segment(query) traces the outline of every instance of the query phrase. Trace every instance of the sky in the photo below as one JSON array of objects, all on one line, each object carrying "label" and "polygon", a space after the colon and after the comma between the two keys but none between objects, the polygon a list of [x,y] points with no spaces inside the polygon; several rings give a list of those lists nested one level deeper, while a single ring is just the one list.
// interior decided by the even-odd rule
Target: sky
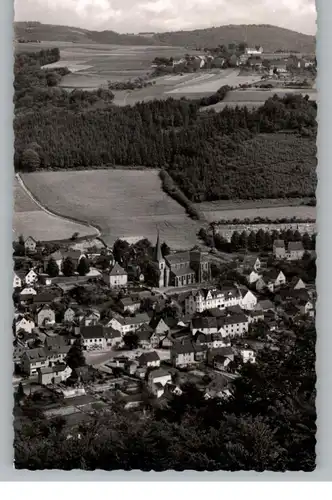
[{"label": "sky", "polygon": [[316,31],[316,15],[315,0],[15,0],[15,21],[37,21],[48,24],[57,24],[94,30],[112,30],[121,33],[136,33],[144,31],[153,31],[160,32],[165,31],[186,30],[231,24],[272,24],[304,33],[314,35]]}]

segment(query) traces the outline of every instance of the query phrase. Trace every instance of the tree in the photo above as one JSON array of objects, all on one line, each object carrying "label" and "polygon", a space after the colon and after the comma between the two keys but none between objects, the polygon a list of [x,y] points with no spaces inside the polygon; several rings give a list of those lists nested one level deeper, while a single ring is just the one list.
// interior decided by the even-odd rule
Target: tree
[{"label": "tree", "polygon": [[249,250],[254,252],[257,251],[256,234],[254,231],[251,231],[248,238],[248,248]]},{"label": "tree", "polygon": [[34,171],[38,169],[40,167],[41,161],[38,153],[32,149],[25,149],[22,154],[21,157],[21,163],[23,170],[30,171]]},{"label": "tree", "polygon": [[239,245],[240,243],[241,248],[246,249],[247,249],[248,245],[248,234],[245,230],[241,232],[239,240]]},{"label": "tree", "polygon": [[232,234],[231,239],[231,250],[236,252],[237,251],[239,250],[240,246],[240,236],[238,232],[236,231],[235,230]]},{"label": "tree", "polygon": [[90,266],[88,261],[83,255],[80,260],[77,267],[77,272],[78,272],[80,276],[84,276],[89,273],[90,270]]},{"label": "tree", "polygon": [[65,360],[67,365],[73,370],[75,370],[75,369],[86,365],[86,361],[83,352],[83,346],[81,338],[77,338],[74,342],[69,351]]},{"label": "tree", "polygon": [[130,249],[130,245],[127,241],[119,239],[117,240],[116,240],[113,246],[113,254],[115,261],[124,266],[127,262]]},{"label": "tree", "polygon": [[137,349],[139,344],[139,338],[137,334],[133,332],[128,332],[123,338],[124,343],[127,348],[130,349]]},{"label": "tree", "polygon": [[47,267],[46,270],[47,274],[51,277],[57,277],[59,274],[59,268],[57,262],[52,258],[51,257],[48,261]]},{"label": "tree", "polygon": [[75,271],[75,266],[73,261],[70,257],[66,257],[63,262],[62,267],[62,272],[64,276],[69,277],[73,275]]},{"label": "tree", "polygon": [[161,246],[161,251],[164,258],[168,255],[170,254],[171,250],[169,246],[168,246],[166,242],[163,242]]}]

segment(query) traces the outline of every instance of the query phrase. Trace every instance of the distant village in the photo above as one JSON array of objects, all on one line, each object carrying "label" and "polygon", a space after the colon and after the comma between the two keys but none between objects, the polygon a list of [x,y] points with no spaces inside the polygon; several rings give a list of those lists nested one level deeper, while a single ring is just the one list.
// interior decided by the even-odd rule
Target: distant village
[{"label": "distant village", "polygon": [[278,52],[267,54],[261,46],[253,47],[249,47],[244,43],[239,44],[229,44],[228,46],[220,45],[216,48],[205,48],[200,55],[188,54],[178,59],[156,57],[152,64],[156,74],[190,72],[194,72],[206,69],[237,67],[244,70],[249,70],[262,73],[262,76],[268,76],[281,77],[290,76],[290,74],[307,70],[314,70],[316,66],[315,56],[309,54],[305,55],[292,52]]},{"label": "distant village", "polygon": [[278,350],[281,343],[294,341],[296,326],[314,321],[316,297],[314,279],[304,278],[307,267],[312,264],[315,255],[305,250],[301,241],[275,240],[270,255],[248,252],[235,255],[232,260],[218,262],[218,252],[197,246],[188,251],[174,253],[158,235],[154,244],[145,239],[134,243],[119,239],[111,249],[99,238],[82,240],[75,238],[65,243],[40,243],[31,237],[14,242],[13,300],[15,309],[13,324],[13,384],[21,410],[37,408],[47,417],[62,416],[75,425],[100,408],[107,409],[120,402],[124,408],[134,410],[148,404],[164,404],[167,399],[182,394],[181,386],[188,382],[194,383],[203,393],[205,399],[230,397],[233,383],[244,363],[255,363],[259,349]]}]

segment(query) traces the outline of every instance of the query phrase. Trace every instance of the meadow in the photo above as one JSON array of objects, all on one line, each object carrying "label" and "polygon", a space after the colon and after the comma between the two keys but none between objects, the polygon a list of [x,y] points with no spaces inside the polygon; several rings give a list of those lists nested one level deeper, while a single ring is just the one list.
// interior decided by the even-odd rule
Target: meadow
[{"label": "meadow", "polygon": [[97,233],[94,229],[67,219],[51,214],[41,208],[29,195],[15,177],[13,189],[14,201],[13,226],[13,239],[17,239],[21,234],[25,237],[32,236],[37,240],[42,241],[69,239],[76,231],[81,236],[90,236]]},{"label": "meadow", "polygon": [[52,211],[60,214],[65,217],[70,217],[87,222],[100,228],[104,240],[111,245],[118,238],[147,238],[154,242],[159,229],[161,239],[166,242],[174,249],[187,249],[196,244],[197,240],[196,234],[199,228],[198,224],[189,218],[182,207],[162,191],[161,184],[157,170],[131,170],[115,169],[109,170],[50,172],[27,173],[22,175],[25,184],[42,204]]}]

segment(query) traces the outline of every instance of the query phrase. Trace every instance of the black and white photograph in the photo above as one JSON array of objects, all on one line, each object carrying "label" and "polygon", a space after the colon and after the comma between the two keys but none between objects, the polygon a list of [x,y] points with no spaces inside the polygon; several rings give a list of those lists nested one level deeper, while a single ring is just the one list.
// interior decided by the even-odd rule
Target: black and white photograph
[{"label": "black and white photograph", "polygon": [[317,111],[316,0],[14,0],[13,47],[13,112],[14,148],[12,254],[12,363],[13,465],[16,470],[151,471],[200,471],[313,472],[316,467],[316,263]]}]

